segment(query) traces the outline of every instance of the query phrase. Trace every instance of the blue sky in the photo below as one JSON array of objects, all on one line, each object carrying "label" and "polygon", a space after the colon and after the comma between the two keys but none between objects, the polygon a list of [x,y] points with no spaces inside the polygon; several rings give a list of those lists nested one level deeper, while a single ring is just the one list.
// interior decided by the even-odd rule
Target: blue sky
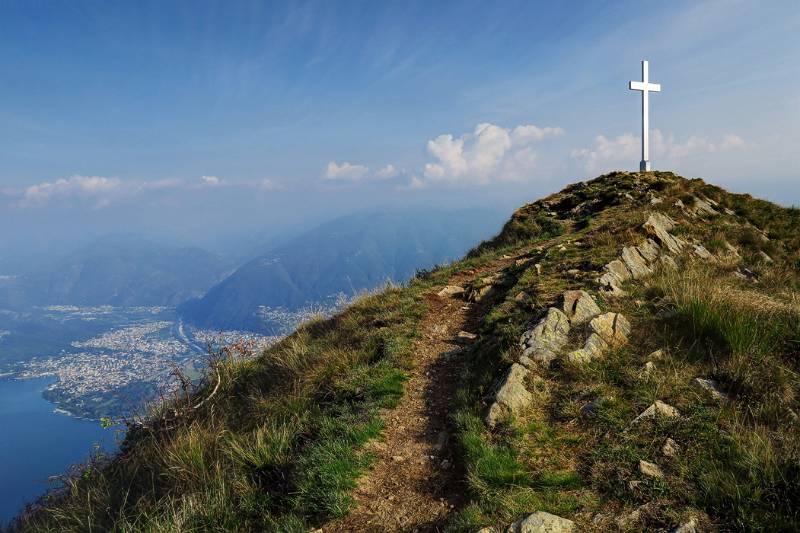
[{"label": "blue sky", "polygon": [[515,207],[572,182],[618,168],[636,170],[639,158],[639,94],[627,90],[627,82],[640,76],[639,59],[650,59],[651,80],[662,84],[663,92],[651,96],[652,158],[654,168],[671,170],[789,204],[800,202],[800,2],[790,1],[632,2],[177,2],[36,2],[3,0],[0,11],[0,241],[47,244],[54,234],[70,240],[122,229],[188,239],[304,223],[366,207],[402,205]]}]

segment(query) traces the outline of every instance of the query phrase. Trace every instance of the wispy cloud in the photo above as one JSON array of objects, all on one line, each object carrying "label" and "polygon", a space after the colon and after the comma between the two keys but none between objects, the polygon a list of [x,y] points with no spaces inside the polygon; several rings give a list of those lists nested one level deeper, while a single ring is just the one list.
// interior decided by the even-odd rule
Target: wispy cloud
[{"label": "wispy cloud", "polygon": [[353,164],[346,162],[339,164],[334,161],[330,161],[323,173],[323,179],[335,181],[339,180],[354,181],[358,181],[365,177],[369,171],[368,167],[358,164]]},{"label": "wispy cloud", "polygon": [[61,178],[52,182],[46,181],[25,188],[19,201],[19,205],[23,207],[41,205],[59,199],[74,197],[94,199],[98,202],[97,206],[101,207],[108,201],[110,197],[118,193],[122,185],[122,181],[117,178],[111,178],[99,176],[84,176],[76,175],[69,178]]},{"label": "wispy cloud", "polygon": [[[718,141],[713,141],[707,137],[692,135],[681,141],[672,134],[666,135],[656,128],[651,135],[651,157],[659,162],[659,166],[670,167],[692,157],[743,148],[746,144],[742,138],[734,134],[726,134]],[[640,157],[641,137],[626,133],[610,139],[598,134],[592,147],[571,150],[570,158],[582,162],[585,172],[596,173],[633,165]]]}]

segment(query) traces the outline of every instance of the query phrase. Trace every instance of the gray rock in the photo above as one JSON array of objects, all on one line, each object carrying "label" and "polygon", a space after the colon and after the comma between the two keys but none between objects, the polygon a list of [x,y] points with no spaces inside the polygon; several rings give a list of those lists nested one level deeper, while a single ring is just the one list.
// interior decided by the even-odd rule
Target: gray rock
[{"label": "gray rock", "polygon": [[616,279],[620,284],[630,279],[631,279],[632,275],[630,271],[622,260],[613,260],[604,267],[607,272],[616,278]]},{"label": "gray rock", "polygon": [[774,261],[773,260],[769,255],[762,251],[759,251],[758,254],[761,259],[765,262],[767,263],[771,263]]},{"label": "gray rock", "polygon": [[501,420],[511,414],[516,414],[529,405],[532,400],[532,396],[525,386],[525,380],[529,373],[528,369],[518,363],[514,363],[509,369],[503,381],[496,394],[494,402],[490,408],[485,420],[488,426],[493,427]]},{"label": "gray rock", "polygon": [[509,526],[506,533],[567,533],[575,530],[575,524],[570,520],[544,512],[535,512]]},{"label": "gray rock", "polygon": [[636,247],[623,247],[621,255],[621,259],[634,279],[639,279],[648,276],[652,274],[652,270],[648,265],[645,259],[641,255]]},{"label": "gray rock", "polygon": [[639,463],[639,470],[643,475],[654,478],[663,478],[664,476],[663,472],[660,467],[656,464],[648,461],[640,460]]},{"label": "gray rock", "polygon": [[601,397],[583,405],[580,410],[580,416],[586,418],[590,418],[596,415],[599,409],[602,408],[603,404],[614,401],[613,395],[608,397]]},{"label": "gray rock", "polygon": [[663,418],[676,418],[680,416],[679,410],[659,400],[658,399],[632,421],[632,425],[646,419]]},{"label": "gray rock", "polygon": [[699,391],[707,395],[714,400],[720,401],[729,400],[728,396],[720,390],[718,381],[698,377],[692,380],[692,386]]},{"label": "gray rock", "polygon": [[694,197],[694,202],[693,209],[695,213],[699,215],[717,215],[720,213],[713,208],[710,203],[697,197]]},{"label": "gray rock", "polygon": [[607,343],[611,345],[620,345],[626,343],[631,330],[629,322],[622,314],[610,312],[598,316],[592,319],[590,323],[591,330]]},{"label": "gray rock", "polygon": [[664,214],[658,213],[652,213],[643,226],[645,230],[655,238],[662,246],[666,248],[672,253],[680,253],[685,245],[685,241],[679,238],[674,236],[669,233],[675,226],[676,222]]},{"label": "gray rock", "polygon": [[569,319],[563,312],[555,308],[549,308],[547,314],[534,327],[523,334],[520,342],[524,357],[519,360],[526,366],[531,366],[532,362],[547,364],[557,357],[559,351],[567,341],[567,337],[570,329]]},{"label": "gray rock", "polygon": [[573,325],[577,325],[585,323],[595,316],[599,315],[601,311],[592,297],[585,290],[570,290],[564,292],[562,305],[563,311]]}]

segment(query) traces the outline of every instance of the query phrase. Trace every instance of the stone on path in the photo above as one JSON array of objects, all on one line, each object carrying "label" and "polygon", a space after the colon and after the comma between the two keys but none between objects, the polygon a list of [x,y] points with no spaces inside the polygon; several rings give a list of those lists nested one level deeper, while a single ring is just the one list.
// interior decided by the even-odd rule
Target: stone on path
[{"label": "stone on path", "polygon": [[523,333],[520,342],[523,354],[519,362],[528,367],[532,366],[534,362],[547,364],[557,357],[559,351],[567,341],[567,336],[570,329],[569,319],[563,312],[555,308],[549,308],[546,316],[539,321],[536,326]]},{"label": "stone on path", "polygon": [[719,401],[723,401],[728,399],[728,396],[720,390],[718,381],[698,377],[692,380],[692,384],[696,389],[712,398],[713,399]]},{"label": "stone on path", "polygon": [[532,396],[525,386],[525,380],[529,372],[525,367],[517,363],[513,363],[506,375],[502,384],[498,390],[494,402],[490,408],[485,420],[488,427],[493,427],[503,418],[511,414],[517,413],[530,404],[532,400]]},{"label": "stone on path", "polygon": [[569,290],[564,292],[562,308],[564,313],[573,325],[577,325],[585,323],[602,312],[592,297],[585,290]]},{"label": "stone on path", "polygon": [[575,524],[570,520],[544,512],[535,512],[509,526],[506,533],[567,533],[575,530]]},{"label": "stone on path", "polygon": [[650,234],[663,246],[673,253],[680,253],[686,242],[681,239],[668,233],[675,227],[676,222],[664,214],[658,213],[652,213],[643,226],[646,231]]},{"label": "stone on path", "polygon": [[659,400],[658,399],[632,421],[632,425],[640,421],[646,419],[651,419],[659,417],[668,418],[676,418],[680,416],[679,410]]},{"label": "stone on path", "polygon": [[477,339],[477,335],[473,333],[461,330],[456,336],[455,341],[460,344],[468,344],[473,342]]},{"label": "stone on path", "polygon": [[464,295],[465,291],[464,287],[455,285],[448,285],[438,292],[438,296],[443,297],[461,297]]},{"label": "stone on path", "polygon": [[664,476],[663,472],[660,467],[656,464],[648,461],[640,460],[639,463],[639,470],[643,475],[654,478],[663,478]]}]

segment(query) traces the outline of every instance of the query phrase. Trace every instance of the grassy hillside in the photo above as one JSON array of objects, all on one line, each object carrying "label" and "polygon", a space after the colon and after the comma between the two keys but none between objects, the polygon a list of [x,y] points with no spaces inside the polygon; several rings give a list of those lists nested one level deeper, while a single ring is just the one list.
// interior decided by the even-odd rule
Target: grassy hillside
[{"label": "grassy hillside", "polygon": [[[561,516],[558,531],[579,530],[797,530],[800,526],[800,445],[798,357],[800,348],[800,212],[667,173],[613,173],[520,208],[497,237],[476,247],[463,261],[416,276],[408,285],[365,297],[336,317],[307,324],[276,346],[254,357],[221,359],[214,364],[203,386],[189,397],[161,406],[145,424],[132,427],[119,455],[87,466],[18,520],[22,531],[194,531],[205,530],[272,531],[422,530],[434,527],[420,510],[435,500],[445,502],[435,527],[466,532],[490,526],[499,531],[534,512]],[[408,406],[417,405],[413,418],[433,418],[443,409],[449,421],[444,435],[417,434]],[[422,354],[448,364],[443,374],[421,368]],[[579,289],[588,321],[578,320],[578,308],[563,304]],[[456,371],[455,392],[443,397],[434,393]],[[592,331],[601,333],[601,348],[587,356]],[[602,317],[613,318],[610,338],[598,326]],[[412,444],[420,444],[428,457],[407,457]],[[403,477],[398,499],[383,490]],[[428,481],[446,469],[446,484]],[[571,326],[550,328],[561,315]]]}]

